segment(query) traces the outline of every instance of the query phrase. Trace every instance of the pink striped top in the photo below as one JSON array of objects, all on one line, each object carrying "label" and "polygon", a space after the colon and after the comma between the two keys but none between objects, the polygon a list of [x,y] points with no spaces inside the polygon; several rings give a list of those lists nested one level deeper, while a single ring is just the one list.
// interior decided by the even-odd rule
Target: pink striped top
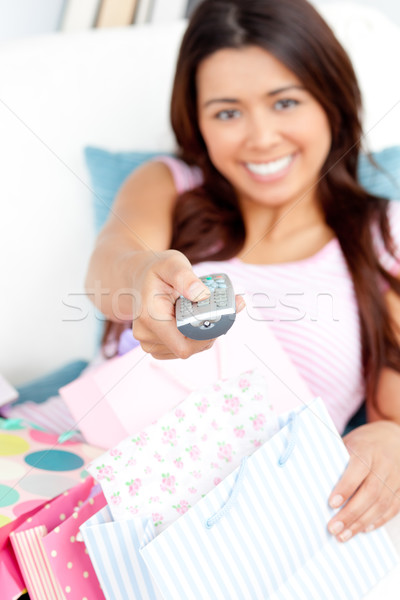
[{"label": "pink striped top", "polygon": [[[314,255],[304,260],[278,264],[247,264],[236,258],[224,261],[203,262],[195,265],[194,270],[199,275],[217,271],[225,272],[231,277],[236,293],[245,294],[248,313],[255,318],[256,312],[260,312],[308,385],[313,394],[322,397],[339,432],[343,432],[346,424],[363,402],[365,391],[362,370],[359,315],[352,280],[344,257],[337,239],[333,239]],[[177,188],[180,193],[200,183],[198,171],[175,159],[168,158]],[[400,203],[391,202],[389,214],[393,237],[397,247],[397,255],[400,256]],[[384,266],[394,274],[400,273],[400,260],[396,261],[384,251],[381,241],[377,238],[376,243]],[[251,338],[245,342],[251,349]]]}]

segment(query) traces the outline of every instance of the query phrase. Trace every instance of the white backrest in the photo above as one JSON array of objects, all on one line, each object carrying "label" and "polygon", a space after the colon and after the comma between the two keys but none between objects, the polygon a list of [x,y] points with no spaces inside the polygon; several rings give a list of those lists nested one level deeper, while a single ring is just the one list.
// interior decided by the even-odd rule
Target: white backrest
[{"label": "white backrest", "polygon": [[357,74],[363,97],[364,109],[364,131],[366,135],[365,142],[369,149],[376,150],[400,143],[400,79],[397,75],[398,69],[397,65],[400,55],[400,28],[376,9],[349,2],[323,3],[319,5],[315,2],[324,17],[332,27],[351,58]]},{"label": "white backrest", "polygon": [[57,34],[0,44],[0,189],[1,205],[0,228],[1,273],[0,314],[0,372],[16,383],[35,377],[74,358],[89,358],[94,354],[97,324],[92,306],[83,295],[83,281],[94,240],[91,188],[82,152],[86,144],[98,145],[110,149],[173,150],[173,140],[168,123],[168,101],[177,48],[185,23],[157,26],[143,26],[117,30],[96,30],[81,34]]}]

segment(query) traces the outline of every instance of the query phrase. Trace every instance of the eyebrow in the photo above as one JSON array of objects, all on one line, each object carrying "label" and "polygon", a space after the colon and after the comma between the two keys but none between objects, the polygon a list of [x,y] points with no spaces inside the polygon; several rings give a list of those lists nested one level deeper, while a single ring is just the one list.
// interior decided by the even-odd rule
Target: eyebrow
[{"label": "eyebrow", "polygon": [[[290,90],[296,89],[301,90],[305,90],[305,86],[297,85],[293,84],[293,85],[284,86],[284,87],[273,90],[267,93],[266,96],[271,97]],[[212,104],[217,103],[228,103],[233,104],[238,103],[238,100],[234,98],[225,98],[217,98],[206,101],[203,105],[204,108]]]}]

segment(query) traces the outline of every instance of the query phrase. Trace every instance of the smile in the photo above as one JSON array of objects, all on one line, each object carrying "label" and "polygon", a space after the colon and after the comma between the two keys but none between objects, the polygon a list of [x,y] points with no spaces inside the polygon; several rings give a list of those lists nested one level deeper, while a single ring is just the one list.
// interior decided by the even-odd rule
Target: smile
[{"label": "smile", "polygon": [[264,163],[245,163],[245,165],[249,171],[256,175],[264,176],[273,175],[288,167],[292,161],[295,155],[288,155],[288,156],[281,158],[277,160]]}]

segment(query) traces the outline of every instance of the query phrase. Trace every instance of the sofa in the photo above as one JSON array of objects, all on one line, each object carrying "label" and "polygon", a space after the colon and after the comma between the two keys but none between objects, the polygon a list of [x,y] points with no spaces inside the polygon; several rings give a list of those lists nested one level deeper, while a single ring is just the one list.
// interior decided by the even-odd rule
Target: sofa
[{"label": "sofa", "polygon": [[[0,221],[1,269],[0,313],[1,317],[0,372],[16,387],[77,359],[90,360],[96,352],[102,320],[84,293],[84,276],[96,235],[94,191],[96,184],[85,160],[84,148],[89,146],[113,152],[174,152],[174,142],[168,119],[168,107],[174,63],[185,22],[72,33],[58,33],[0,43],[0,142],[2,217]],[[375,151],[400,144],[400,79],[392,76],[397,72],[397,59],[400,54],[400,29],[378,11],[347,2],[321,4],[320,8],[351,55],[358,74],[365,101],[365,148]]]}]

